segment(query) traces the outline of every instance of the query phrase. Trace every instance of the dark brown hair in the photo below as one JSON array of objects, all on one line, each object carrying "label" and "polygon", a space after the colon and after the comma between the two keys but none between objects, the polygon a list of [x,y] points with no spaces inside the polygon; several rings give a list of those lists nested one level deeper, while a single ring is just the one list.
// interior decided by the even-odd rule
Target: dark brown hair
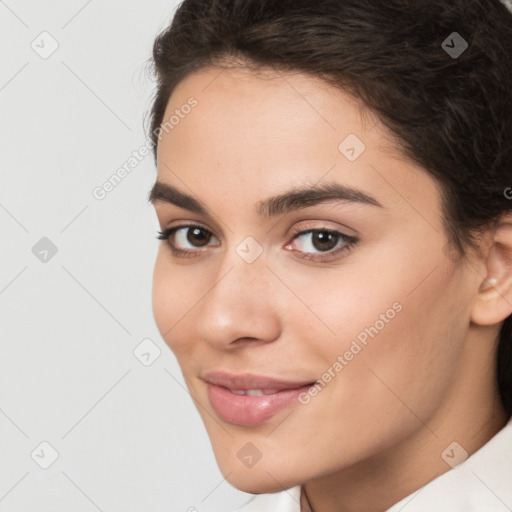
[{"label": "dark brown hair", "polygon": [[[171,23],[155,40],[151,64],[157,82],[150,115],[150,134],[155,162],[159,128],[169,99],[175,87],[190,73],[207,67],[236,61],[249,69],[267,68],[311,74],[361,99],[389,130],[391,138],[404,156],[423,167],[440,185],[445,227],[452,256],[465,259],[467,248],[476,248],[479,230],[495,225],[501,215],[512,209],[512,204],[505,191],[512,186],[512,13],[498,0],[186,0],[178,6]],[[498,347],[497,374],[499,392],[506,411],[512,415],[512,315],[502,325]],[[459,55],[450,54],[449,48],[455,46],[454,37],[467,42],[467,48]]]}]

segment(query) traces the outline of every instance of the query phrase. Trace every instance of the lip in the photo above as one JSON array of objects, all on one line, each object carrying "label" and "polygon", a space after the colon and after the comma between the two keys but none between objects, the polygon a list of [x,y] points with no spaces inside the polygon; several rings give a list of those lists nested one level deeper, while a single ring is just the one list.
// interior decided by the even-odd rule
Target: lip
[{"label": "lip", "polygon": [[[313,381],[284,380],[271,377],[247,373],[243,374],[232,374],[221,371],[205,372],[202,378],[207,384],[207,393],[211,406],[220,418],[229,423],[246,426],[255,426],[266,422],[280,411],[296,402],[300,394],[308,390],[315,382]],[[249,389],[262,389],[265,394],[259,396],[239,395],[232,393],[232,390],[247,390]]]},{"label": "lip", "polygon": [[297,388],[313,383],[315,381],[307,380],[298,381],[296,380],[284,380],[271,377],[248,373],[240,374],[233,374],[223,371],[212,371],[203,373],[202,379],[210,383],[219,386],[225,387],[231,390],[266,389],[272,389],[283,390]]}]

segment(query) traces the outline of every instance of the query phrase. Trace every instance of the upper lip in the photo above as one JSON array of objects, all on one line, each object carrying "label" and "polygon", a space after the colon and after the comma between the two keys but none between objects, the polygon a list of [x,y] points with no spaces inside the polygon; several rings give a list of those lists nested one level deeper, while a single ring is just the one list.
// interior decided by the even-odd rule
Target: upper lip
[{"label": "upper lip", "polygon": [[203,380],[209,383],[225,387],[231,390],[269,389],[274,389],[278,390],[299,388],[314,383],[314,381],[308,380],[284,380],[275,378],[268,376],[262,376],[248,373],[240,374],[233,374],[223,371],[209,371],[202,375]]}]

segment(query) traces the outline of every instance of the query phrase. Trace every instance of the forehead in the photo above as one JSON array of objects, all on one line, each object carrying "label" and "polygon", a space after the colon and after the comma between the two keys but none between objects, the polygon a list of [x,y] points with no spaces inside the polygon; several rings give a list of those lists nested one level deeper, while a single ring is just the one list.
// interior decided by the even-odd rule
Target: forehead
[{"label": "forehead", "polygon": [[[228,187],[233,191],[237,190],[250,200],[288,189],[295,183],[317,183],[325,177],[371,192],[389,206],[404,203],[405,197],[422,208],[431,209],[435,202],[438,191],[431,177],[420,167],[403,156],[392,143],[393,139],[375,115],[366,109],[360,100],[326,82],[302,73],[267,70],[254,71],[242,68],[226,68],[210,67],[188,75],[176,88],[170,98],[162,122],[180,113],[179,120],[168,133],[163,133],[158,148],[158,179],[179,186],[184,179],[198,195],[220,193]],[[350,161],[340,148],[347,139],[359,141],[364,149],[356,160]],[[198,103],[193,109],[183,109],[191,97]],[[423,200],[430,192],[434,201],[427,205]]]},{"label": "forehead", "polygon": [[[170,98],[164,116],[164,121],[183,106],[192,95],[198,101],[198,108],[194,109],[201,112],[203,116],[214,116],[225,122],[228,117],[229,127],[244,126],[243,132],[253,132],[258,129],[263,136],[262,126],[266,128],[266,132],[275,136],[280,133],[283,137],[288,133],[295,135],[301,131],[308,132],[319,128],[324,137],[330,130],[331,135],[340,136],[335,133],[348,128],[361,132],[378,124],[378,118],[365,108],[362,101],[335,87],[317,78],[303,73],[264,69],[253,70],[239,67],[209,67],[190,74],[178,84]],[[195,121],[202,125],[200,116],[190,116],[192,120],[185,124],[195,126]],[[244,125],[250,116],[252,122],[250,126]]]},{"label": "forehead", "polygon": [[[229,152],[230,157],[259,154],[259,158],[286,153],[293,160],[314,152],[318,158],[320,146],[325,157],[331,160],[339,158],[339,144],[350,134],[356,135],[367,146],[378,147],[380,151],[396,156],[397,152],[376,116],[367,109],[360,100],[337,88],[319,79],[303,73],[264,69],[252,70],[240,67],[209,67],[190,74],[178,84],[168,102],[162,122],[170,127],[161,136],[158,148],[158,156],[182,153],[182,149],[194,147],[199,152],[207,146],[212,160],[220,152],[224,160]],[[187,104],[192,98],[197,105],[191,110]]]}]

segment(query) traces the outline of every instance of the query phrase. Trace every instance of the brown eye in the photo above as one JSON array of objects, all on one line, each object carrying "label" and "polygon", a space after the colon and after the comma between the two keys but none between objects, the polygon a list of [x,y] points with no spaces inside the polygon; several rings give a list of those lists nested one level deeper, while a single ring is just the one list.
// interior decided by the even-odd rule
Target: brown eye
[{"label": "brown eye", "polygon": [[301,252],[313,252],[317,251],[324,252],[332,250],[338,245],[340,241],[349,241],[351,237],[335,230],[321,229],[313,229],[304,231],[297,233],[294,237],[294,242]]},{"label": "brown eye", "polygon": [[313,247],[320,251],[327,251],[333,249],[337,244],[339,240],[339,236],[333,232],[327,231],[317,231],[312,233],[312,238],[311,242]]},{"label": "brown eye", "polygon": [[[199,254],[205,251],[194,251],[195,248],[201,248],[211,244],[211,240],[216,238],[209,230],[201,226],[195,225],[189,225],[187,226],[177,226],[158,231],[158,239],[167,241],[173,253],[180,256],[198,254]],[[218,243],[212,245],[219,245]]]},{"label": "brown eye", "polygon": [[187,231],[186,240],[196,247],[201,247],[208,244],[208,243],[211,238],[212,234],[204,228],[195,227],[193,228],[185,228]]},{"label": "brown eye", "polygon": [[317,228],[298,232],[294,235],[291,243],[286,246],[287,249],[292,249],[300,258],[313,261],[326,261],[339,257],[343,253],[351,249],[359,241],[356,237],[348,235],[336,230]]}]

